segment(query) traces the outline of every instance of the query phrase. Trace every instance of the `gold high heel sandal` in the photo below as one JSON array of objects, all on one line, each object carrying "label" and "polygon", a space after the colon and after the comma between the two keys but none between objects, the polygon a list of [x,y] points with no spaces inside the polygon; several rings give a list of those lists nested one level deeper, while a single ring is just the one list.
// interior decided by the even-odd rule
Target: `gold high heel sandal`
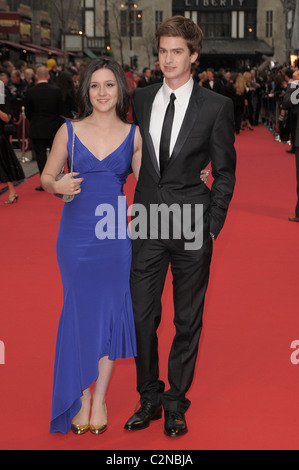
[{"label": "gold high heel sandal", "polygon": [[86,433],[89,429],[89,424],[85,425],[79,425],[71,424],[71,429],[74,434],[78,435],[82,435]]},{"label": "gold high heel sandal", "polygon": [[[108,425],[107,424],[101,425],[91,425],[90,423],[89,428],[90,432],[95,435],[99,435],[104,433],[108,429]],[[107,416],[107,408],[105,404],[106,414]]]},{"label": "gold high heel sandal", "polygon": [[[88,432],[89,428],[89,423],[87,424],[81,425],[83,424],[74,424],[72,421],[71,423],[71,428],[72,432],[78,436],[81,435],[83,435]],[[82,410],[84,397],[82,394],[81,401],[81,407],[80,411]],[[85,399],[86,400],[90,401],[90,399],[86,394]],[[73,417],[73,420],[75,420],[78,414]],[[90,413],[90,409],[88,412],[88,417]]]},{"label": "gold high heel sandal", "polygon": [[89,429],[92,434],[97,435],[103,434],[108,428],[107,424],[99,426],[89,425]]},{"label": "gold high heel sandal", "polygon": [[9,197],[7,201],[5,201],[5,204],[14,204],[15,202],[17,203],[19,196],[16,194],[12,195],[14,196]]}]

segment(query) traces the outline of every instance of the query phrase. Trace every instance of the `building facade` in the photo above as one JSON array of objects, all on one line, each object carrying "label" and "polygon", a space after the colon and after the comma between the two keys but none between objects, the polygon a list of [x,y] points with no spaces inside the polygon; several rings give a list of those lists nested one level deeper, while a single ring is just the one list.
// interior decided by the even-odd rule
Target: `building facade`
[{"label": "building facade", "polygon": [[25,60],[29,63],[44,63],[48,57],[53,57],[58,62],[64,63],[67,60],[74,60],[75,54],[71,52],[65,57],[63,49],[63,31],[70,32],[75,29],[78,35],[78,29],[81,28],[81,0],[67,0],[62,3],[56,0],[51,2],[47,0],[0,0],[0,47],[1,61],[9,59],[15,61],[19,59]]},{"label": "building facade", "polygon": [[263,0],[258,2],[258,37],[262,38],[270,46],[274,48],[273,60],[280,65],[282,65],[289,62],[292,55],[296,53],[291,44],[291,40],[293,32],[296,3],[296,0],[291,1],[275,0]]},{"label": "building facade", "polygon": [[213,67],[217,69],[224,67],[233,70],[244,70],[261,64],[270,59],[282,66],[290,61],[291,54],[296,54],[291,45],[292,41],[296,4],[298,9],[299,0],[162,0],[104,0],[82,0],[84,24],[84,32],[87,38],[88,49],[96,55],[103,52],[112,54],[119,62],[129,64],[134,68],[141,69],[146,66],[153,67],[157,58],[153,43],[154,32],[158,25],[165,19],[173,15],[182,15],[192,19],[202,27],[204,35],[204,45],[200,63],[201,68]]},{"label": "building facade", "polygon": [[[299,50],[294,47],[294,25],[299,24],[299,0],[103,0],[20,0],[0,0],[0,51],[3,60],[9,56],[22,58],[34,62],[41,62],[47,54],[62,62],[66,60],[61,51],[55,53],[55,48],[66,49],[71,55],[83,58],[92,58],[105,54],[112,56],[123,65],[127,64],[141,72],[146,67],[155,68],[157,64],[157,53],[154,43],[155,30],[161,22],[173,15],[182,15],[192,19],[201,26],[204,34],[204,45],[200,63],[201,70],[210,67],[217,69],[244,70],[261,64],[270,59],[281,65],[290,61],[290,57],[298,55]],[[60,12],[54,5],[63,7]],[[297,30],[297,45],[299,40],[299,35]]]},{"label": "building facade", "polygon": [[180,14],[191,18],[201,26],[204,34],[204,45],[200,63],[201,68],[213,67],[214,69],[224,68],[232,70],[243,70],[258,65],[263,62],[265,58],[273,55],[273,46],[259,37],[258,32],[258,0],[173,0],[173,14]]},{"label": "building facade", "polygon": [[82,5],[83,9],[84,27],[84,33],[87,38],[88,50],[97,55],[101,53],[111,54],[115,59],[124,65],[126,64],[140,71],[146,67],[154,68],[157,57],[155,54],[154,41],[155,30],[161,22],[172,15],[172,0],[83,0]]}]

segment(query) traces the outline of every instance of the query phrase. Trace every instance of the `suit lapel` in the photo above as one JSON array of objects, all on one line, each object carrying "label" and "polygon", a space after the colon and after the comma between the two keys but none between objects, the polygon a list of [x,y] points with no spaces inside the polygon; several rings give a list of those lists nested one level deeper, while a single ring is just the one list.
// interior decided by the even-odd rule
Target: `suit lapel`
[{"label": "suit lapel", "polygon": [[[201,104],[204,99],[201,92],[201,89],[198,84],[194,82],[193,90],[183,123],[172,154],[166,169],[165,170],[165,174],[169,168],[179,155],[184,145],[188,138],[189,134],[198,118],[198,114]],[[146,101],[144,108],[144,114],[143,118],[144,128],[144,138],[156,173],[161,177],[153,142],[149,130],[153,103],[156,95],[162,84],[157,87],[150,87],[148,90],[150,93]]]},{"label": "suit lapel", "polygon": [[160,172],[158,163],[155,151],[153,142],[149,131],[150,127],[151,116],[153,103],[156,95],[162,85],[162,83],[157,87],[149,87],[150,94],[148,98],[144,107],[144,136],[149,153],[154,167],[156,172],[160,177]]},{"label": "suit lapel", "polygon": [[182,126],[177,139],[173,152],[169,160],[169,162],[165,170],[166,173],[169,168],[179,155],[195,123],[198,118],[198,114],[203,98],[200,87],[195,81],[189,104],[183,121]]}]

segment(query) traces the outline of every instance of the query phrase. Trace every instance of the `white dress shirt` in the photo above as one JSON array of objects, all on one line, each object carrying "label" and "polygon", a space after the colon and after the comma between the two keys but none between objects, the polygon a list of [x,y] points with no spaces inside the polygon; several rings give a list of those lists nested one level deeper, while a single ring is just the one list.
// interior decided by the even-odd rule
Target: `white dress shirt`
[{"label": "white dress shirt", "polygon": [[153,104],[149,131],[153,142],[158,162],[159,163],[160,144],[162,129],[166,110],[170,100],[170,96],[173,92],[176,96],[175,105],[175,114],[173,123],[170,147],[170,154],[171,156],[179,134],[189,103],[193,88],[194,82],[192,76],[191,76],[189,81],[185,85],[175,90],[170,89],[164,80],[163,86],[160,88],[154,100]]}]

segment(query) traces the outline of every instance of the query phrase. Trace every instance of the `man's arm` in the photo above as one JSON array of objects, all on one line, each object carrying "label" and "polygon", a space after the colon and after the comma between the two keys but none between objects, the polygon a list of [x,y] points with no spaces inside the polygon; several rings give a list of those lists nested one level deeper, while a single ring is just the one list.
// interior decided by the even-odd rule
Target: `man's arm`
[{"label": "man's arm", "polygon": [[226,100],[222,107],[217,115],[213,128],[210,141],[210,148],[212,169],[212,173],[214,180],[211,190],[210,225],[210,231],[216,239],[224,225],[229,205],[232,198],[236,180],[235,176],[236,164],[236,153],[234,145],[235,140],[234,131],[234,112],[232,100]]}]

